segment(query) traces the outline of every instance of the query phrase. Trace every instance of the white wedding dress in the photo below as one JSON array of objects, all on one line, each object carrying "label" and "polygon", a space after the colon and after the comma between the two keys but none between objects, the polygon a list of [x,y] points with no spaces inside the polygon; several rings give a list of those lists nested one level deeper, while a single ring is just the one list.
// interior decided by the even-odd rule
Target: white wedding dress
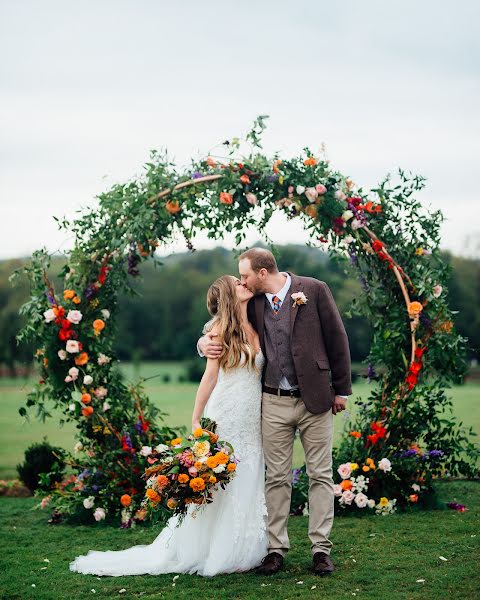
[{"label": "white wedding dress", "polygon": [[89,551],[86,555],[78,556],[70,564],[70,570],[86,574],[117,576],[147,574],[180,573],[213,576],[217,574],[247,571],[259,565],[268,548],[267,524],[267,511],[264,492],[264,458],[261,437],[261,372],[265,359],[260,349],[255,358],[258,372],[243,365],[231,371],[220,369],[217,382],[205,408],[203,415],[216,421],[218,438],[231,442],[239,462],[235,476],[225,489],[220,488],[213,493],[213,503],[202,506],[197,514],[193,514],[195,506],[190,506],[183,522],[177,528],[178,516],[171,516],[165,527],[150,545],[138,545],[119,551]]}]

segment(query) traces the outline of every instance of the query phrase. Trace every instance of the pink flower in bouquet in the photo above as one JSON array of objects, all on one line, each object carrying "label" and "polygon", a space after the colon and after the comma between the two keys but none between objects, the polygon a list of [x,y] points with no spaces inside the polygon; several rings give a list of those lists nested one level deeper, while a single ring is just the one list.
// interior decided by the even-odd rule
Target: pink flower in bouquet
[{"label": "pink flower in bouquet", "polygon": [[95,519],[97,522],[101,520],[105,519],[106,515],[105,511],[103,508],[97,507],[95,510],[93,515]]},{"label": "pink flower in bouquet", "polygon": [[192,467],[189,467],[188,471],[191,476],[196,476],[194,475],[198,474],[198,470],[193,466],[190,466]]},{"label": "pink flower in bouquet", "polygon": [[305,190],[305,196],[306,196],[310,203],[314,203],[317,199],[319,194],[315,187],[310,187]]},{"label": "pink flower in bouquet", "polygon": [[195,459],[191,450],[186,450],[180,455],[179,460],[180,464],[184,466],[189,467],[193,466],[195,462]]}]

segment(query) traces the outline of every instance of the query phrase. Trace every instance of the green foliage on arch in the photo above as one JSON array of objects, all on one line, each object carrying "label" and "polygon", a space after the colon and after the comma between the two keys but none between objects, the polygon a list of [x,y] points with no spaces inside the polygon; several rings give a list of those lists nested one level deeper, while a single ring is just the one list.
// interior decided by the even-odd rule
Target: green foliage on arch
[{"label": "green foliage on arch", "polygon": [[[384,498],[400,507],[428,496],[432,477],[448,474],[474,474],[475,449],[464,430],[453,423],[445,390],[464,376],[464,340],[456,333],[445,295],[446,268],[439,251],[440,210],[427,212],[416,197],[425,184],[423,178],[399,172],[394,182],[388,176],[378,187],[368,192],[331,167],[330,162],[306,148],[300,157],[265,156],[260,143],[266,117],[258,117],[244,141],[235,138],[222,143],[223,158],[213,153],[181,169],[171,162],[166,151],[153,151],[141,177],[116,185],[98,196],[98,203],[71,222],[57,218],[59,226],[75,236],[75,245],[61,274],[65,289],[55,291],[46,276],[50,258],[45,248],[33,254],[31,264],[21,270],[30,278],[32,297],[20,310],[28,319],[17,340],[33,340],[41,376],[19,413],[28,417],[27,407],[36,407],[39,418],[47,418],[50,403],[63,411],[63,419],[76,421],[79,432],[78,452],[69,459],[77,474],[52,493],[52,503],[61,513],[91,517],[99,506],[112,521],[120,518],[126,527],[143,516],[138,511],[144,490],[140,476],[146,466],[148,450],[178,434],[161,426],[162,415],[145,396],[142,380],[137,386],[125,385],[116,369],[113,347],[118,296],[132,291],[131,281],[138,275],[139,262],[154,257],[155,250],[183,236],[190,250],[196,233],[202,231],[220,241],[226,233],[233,234],[239,248],[249,227],[254,227],[269,241],[264,230],[275,211],[283,211],[289,219],[300,219],[309,237],[309,245],[329,250],[332,256],[349,256],[351,274],[360,278],[365,293],[354,301],[350,313],[366,315],[372,325],[373,341],[368,359],[371,378],[378,381],[369,399],[362,405],[336,456],[343,467],[340,506],[363,510],[345,491],[365,491],[378,513],[395,508],[379,498]],[[363,488],[345,466],[352,465],[370,478]],[[129,493],[132,505],[123,508],[119,499]],[[93,509],[84,508],[86,498],[93,499]]]}]

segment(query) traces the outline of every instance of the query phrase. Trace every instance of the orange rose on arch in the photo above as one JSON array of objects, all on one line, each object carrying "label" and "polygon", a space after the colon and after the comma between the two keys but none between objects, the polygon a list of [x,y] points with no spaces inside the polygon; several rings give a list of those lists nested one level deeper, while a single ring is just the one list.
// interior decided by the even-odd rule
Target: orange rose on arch
[{"label": "orange rose on arch", "polygon": [[77,356],[76,356],[74,360],[76,365],[83,365],[87,363],[89,359],[89,357],[87,353],[86,352],[82,352]]},{"label": "orange rose on arch", "polygon": [[122,505],[122,506],[127,507],[131,505],[131,497],[129,494],[125,494],[121,496],[120,501]]},{"label": "orange rose on arch", "polygon": [[92,399],[90,394],[88,393],[84,393],[81,398],[81,402],[85,404],[89,404],[90,403]]},{"label": "orange rose on arch", "polygon": [[81,411],[83,416],[88,417],[93,413],[93,407],[89,406],[83,407]]},{"label": "orange rose on arch", "polygon": [[180,212],[181,208],[180,204],[178,201],[174,200],[169,200],[171,201],[167,201],[165,205],[166,209],[169,214],[174,215]]}]

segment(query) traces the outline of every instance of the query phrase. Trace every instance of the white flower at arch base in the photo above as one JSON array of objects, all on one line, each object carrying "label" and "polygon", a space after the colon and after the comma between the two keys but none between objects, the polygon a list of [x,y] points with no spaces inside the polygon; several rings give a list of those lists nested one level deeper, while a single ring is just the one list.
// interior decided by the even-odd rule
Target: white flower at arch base
[{"label": "white flower at arch base", "polygon": [[85,385],[89,385],[93,383],[93,377],[89,375],[86,375],[83,380],[83,382]]},{"label": "white flower at arch base", "polygon": [[345,490],[342,495],[340,499],[340,503],[350,505],[354,499],[355,498],[355,494],[351,491],[349,490]]},{"label": "white flower at arch base", "polygon": [[93,508],[95,501],[95,497],[93,496],[91,496],[83,500],[83,505],[86,509],[90,509]]},{"label": "white flower at arch base", "polygon": [[104,509],[99,507],[98,506],[95,510],[93,515],[95,519],[97,522],[106,518],[106,513]]},{"label": "white flower at arch base", "polygon": [[152,452],[152,447],[148,446],[142,446],[140,453],[141,455],[146,457],[149,456]]},{"label": "white flower at arch base", "polygon": [[291,293],[291,298],[293,299],[293,303],[292,307],[298,306],[301,305],[306,304],[308,300],[304,293],[302,292]]},{"label": "white flower at arch base", "polygon": [[385,472],[391,471],[391,469],[392,469],[390,460],[386,458],[384,458],[379,461],[378,466],[379,469]]}]

